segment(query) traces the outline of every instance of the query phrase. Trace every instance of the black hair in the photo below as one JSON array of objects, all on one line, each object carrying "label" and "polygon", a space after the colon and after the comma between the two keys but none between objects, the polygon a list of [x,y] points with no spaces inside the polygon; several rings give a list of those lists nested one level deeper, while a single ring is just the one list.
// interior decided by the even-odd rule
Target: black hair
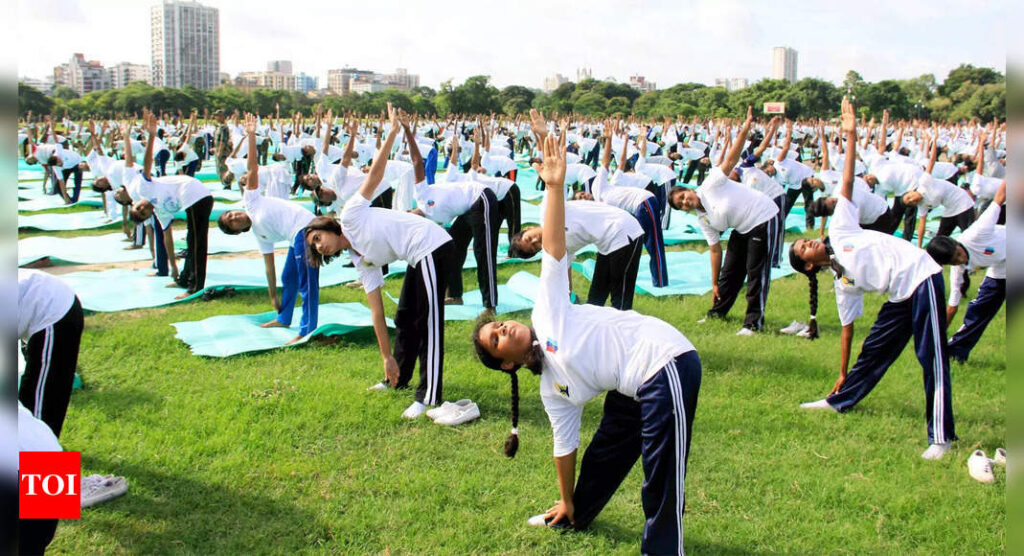
[{"label": "black hair", "polygon": [[174,156],[174,160],[178,162],[183,161],[185,157],[185,153],[179,150],[175,152]]},{"label": "black hair", "polygon": [[678,208],[673,205],[672,202],[673,195],[678,191],[683,191],[688,188],[682,186],[676,185],[675,186],[671,186],[666,197],[667,202],[671,208]]},{"label": "black hair", "polygon": [[330,217],[320,216],[313,219],[304,229],[304,239],[306,243],[307,259],[313,267],[318,268],[330,263],[338,255],[323,255],[317,252],[309,245],[308,240],[309,235],[316,231],[324,231],[342,235],[342,230],[340,224],[336,219]]},{"label": "black hair", "polygon": [[251,224],[243,229],[239,230],[235,230],[230,227],[227,222],[227,215],[232,212],[237,212],[235,211],[225,211],[218,217],[217,224],[220,231],[228,235],[237,235],[243,232],[248,232],[251,228]]},{"label": "black hair", "polygon": [[823,197],[819,197],[819,198],[812,200],[805,208],[807,215],[814,217],[821,217],[830,216],[834,210],[830,210],[826,202],[827,198]]},{"label": "black hair", "polygon": [[528,259],[534,256],[540,250],[535,250],[531,251],[525,248],[521,247],[521,243],[525,229],[518,232],[512,236],[509,243],[508,256],[509,258]]},{"label": "black hair", "polygon": [[940,265],[947,265],[951,264],[959,243],[948,236],[942,235],[936,235],[929,243],[926,247],[926,250],[933,260]]},{"label": "black hair", "polygon": [[805,187],[809,189],[814,189],[812,185],[811,178],[812,180],[813,176],[811,176],[801,180],[801,187],[803,188]]},{"label": "black hair", "polygon": [[816,317],[818,306],[818,283],[817,274],[821,267],[813,266],[810,270],[806,269],[806,262],[797,254],[794,241],[789,252],[789,261],[792,268],[808,278],[809,286],[809,298],[810,318],[808,324],[808,330],[807,337],[812,340],[819,337]]},{"label": "black hair", "polygon": [[47,160],[47,165],[50,166],[54,166],[56,165],[58,161],[58,157],[55,155],[51,155]]},{"label": "black hair", "polygon": [[146,221],[149,217],[142,217],[140,212],[136,210],[133,205],[129,211],[129,216],[132,221],[136,223],[142,223]]},{"label": "black hair", "polygon": [[[504,450],[505,455],[510,458],[515,456],[519,448],[518,431],[519,405],[518,371],[519,364],[509,370],[502,368],[503,361],[489,353],[480,342],[480,332],[485,325],[495,321],[490,312],[486,312],[477,319],[472,337],[472,341],[477,355],[482,364],[488,368],[509,374],[511,382],[511,409],[512,431],[505,441]],[[532,349],[527,355],[525,365],[535,376],[542,373],[544,356],[536,337],[535,332],[531,327],[530,331],[531,335]]]}]

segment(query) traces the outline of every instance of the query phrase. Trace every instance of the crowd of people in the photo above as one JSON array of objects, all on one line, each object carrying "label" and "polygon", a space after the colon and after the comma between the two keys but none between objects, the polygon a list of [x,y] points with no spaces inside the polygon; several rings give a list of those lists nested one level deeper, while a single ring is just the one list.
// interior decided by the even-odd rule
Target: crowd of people
[{"label": "crowd of people", "polygon": [[[924,379],[927,446],[921,457],[940,460],[956,440],[949,358],[965,362],[1005,300],[1005,126],[998,124],[857,119],[847,99],[834,121],[755,120],[752,108],[743,119],[591,119],[574,116],[453,115],[443,119],[390,108],[380,117],[316,111],[311,118],[230,114],[156,114],[94,122],[27,118],[18,138],[26,163],[44,168],[43,189],[71,203],[79,201],[84,172],[90,172],[108,218],[122,220],[124,235],[137,247],[151,246],[155,277],[170,277],[184,298],[204,289],[214,191],[196,177],[206,159],[214,159],[219,188],[241,190],[241,209],[224,211],[215,221],[221,233],[252,233],[265,263],[269,299],[278,316],[263,326],[291,328],[297,298],[303,298],[297,342],[318,328],[319,268],[330,263],[354,265],[367,298],[381,359],[381,376],[369,390],[407,389],[419,361],[419,381],[403,417],[413,420],[444,401],[445,307],[463,302],[463,269],[471,242],[484,311],[474,330],[473,344],[482,365],[509,374],[513,429],[505,447],[509,458],[518,450],[519,367],[539,376],[542,403],[551,422],[560,501],[530,524],[582,529],[593,521],[640,457],[643,467],[644,553],[682,553],[686,466],[701,381],[699,350],[675,326],[631,310],[641,254],[646,248],[653,286],[670,284],[664,237],[674,210],[693,214],[710,253],[712,295],[705,319],[726,317],[745,286],[746,307],[738,337],[763,333],[772,272],[783,264],[785,220],[801,199],[807,232],[788,249],[788,263],[809,280],[810,318],[783,331],[816,339],[819,271],[831,272],[841,328],[839,377],[828,397],[800,407],[845,412],[869,394],[912,338]],[[48,273],[21,269],[19,323],[27,365],[18,396],[24,408],[59,436],[66,412],[82,329],[82,309],[73,291]],[[497,263],[501,258],[530,259],[539,255],[541,272],[530,324],[498,319]],[[522,227],[520,169],[516,157],[530,162],[538,178],[528,186],[544,189],[540,226]],[[594,271],[585,304],[572,303],[570,262],[587,246],[597,247]],[[854,320],[862,315],[864,292],[888,296],[850,369]],[[390,264],[407,263],[394,323],[394,346],[387,328],[381,292]],[[575,477],[583,406],[604,393],[604,413]],[[975,269],[987,272],[957,331],[947,334]],[[173,243],[173,221],[182,210],[186,216],[187,249],[179,266]],[[281,241],[289,245],[279,293],[273,249]],[[934,234],[925,227],[933,210],[942,217]],[[506,228],[508,250],[499,254],[500,228]],[[948,302],[941,268],[951,266]]]}]

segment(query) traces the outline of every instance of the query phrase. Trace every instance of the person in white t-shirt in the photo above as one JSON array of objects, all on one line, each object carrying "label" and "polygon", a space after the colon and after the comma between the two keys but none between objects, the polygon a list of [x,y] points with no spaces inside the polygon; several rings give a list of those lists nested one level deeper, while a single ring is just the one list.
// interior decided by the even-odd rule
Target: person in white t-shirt
[{"label": "person in white t-shirt", "polygon": [[[448,226],[448,232],[452,237],[455,254],[449,267],[444,270],[448,273],[447,282],[448,296],[445,300],[445,304],[461,304],[463,291],[462,274],[469,244],[472,240],[477,269],[477,278],[483,306],[492,312],[498,305],[497,270],[497,248],[501,214],[497,198],[493,190],[486,185],[476,181],[448,181],[432,184],[427,184],[422,156],[416,141],[409,141],[409,148],[415,179],[414,195],[417,207],[410,212],[423,216],[440,225]],[[413,137],[406,114],[400,111],[399,116],[403,130],[407,137]],[[478,150],[472,163],[474,168],[479,166],[479,155]]]},{"label": "person in white t-shirt", "polygon": [[[710,248],[713,306],[707,313],[707,317],[724,319],[735,302],[746,277],[746,294],[747,306],[743,327],[736,335],[749,336],[764,327],[764,318],[771,277],[771,259],[778,239],[777,226],[778,206],[765,195],[728,178],[739,159],[753,118],[752,108],[748,107],[747,117],[730,149],[724,156],[720,166],[713,169],[701,186],[694,190],[679,186],[672,188],[668,199],[673,208],[697,213],[699,225]],[[724,263],[722,259],[721,234],[733,227]]]},{"label": "person in white t-shirt", "polygon": [[[181,300],[204,289],[205,285],[208,244],[209,217],[213,206],[212,194],[206,186],[193,177],[181,175],[151,178],[149,174],[153,158],[153,142],[156,131],[156,117],[147,112],[146,120],[149,137],[145,154],[143,171],[139,172],[130,161],[126,160],[126,181],[134,181],[138,194],[130,211],[130,216],[134,222],[142,222],[154,216],[161,227],[171,273],[179,287],[185,288],[187,292],[176,297]],[[187,255],[181,273],[177,269],[171,224],[176,213],[185,210],[187,217]]]},{"label": "person in white t-shirt", "polygon": [[25,357],[25,372],[20,382],[18,399],[34,416],[47,424],[56,436],[60,436],[70,399],[84,323],[84,317],[80,302],[73,290],[60,278],[36,270],[18,269],[18,334]]},{"label": "person in white t-shirt", "polygon": [[180,146],[174,154],[174,159],[180,169],[180,173],[193,177],[198,169],[201,163],[200,157],[193,147],[193,137],[196,133],[197,127],[196,121],[197,115],[195,111],[192,112],[191,119],[182,136]]},{"label": "person in white t-shirt", "polygon": [[[772,177],[781,185],[787,188],[784,212],[782,217],[783,223],[794,206],[798,196],[802,195],[805,209],[812,202],[815,188],[821,181],[814,176],[814,171],[807,165],[788,157],[793,137],[793,120],[786,120],[786,137],[778,154],[764,170],[766,174]],[[814,217],[805,214],[806,229],[810,230],[814,228]],[[819,140],[824,141],[823,131],[819,131]],[[799,144],[796,152],[799,154]],[[827,148],[822,150],[827,152]]]},{"label": "person in white t-shirt", "polygon": [[[566,249],[564,179],[566,163],[563,131],[561,140],[547,134],[543,144],[543,165],[536,168],[546,184],[543,249],[540,284],[530,326],[514,321],[494,322],[488,317],[478,321],[473,340],[478,357],[486,367],[508,373],[511,377],[513,430],[505,445],[505,454],[513,458],[519,446],[517,425],[519,400],[517,370],[523,365],[540,378],[540,395],[553,429],[555,463],[561,500],[546,512],[529,519],[529,524],[581,529],[588,527],[621,484],[638,458],[642,458],[645,477],[642,494],[645,519],[640,552],[651,554],[683,553],[683,515],[685,503],[685,473],[701,378],[701,361],[692,343],[674,327],[658,319],[633,312],[570,303],[568,272],[571,257]],[[575,473],[582,416],[586,402],[606,392],[603,420],[583,455],[578,482]]]},{"label": "person in white t-shirt", "polygon": [[[842,104],[842,130],[848,140],[842,190],[829,225],[830,237],[823,241],[801,239],[793,243],[790,253],[791,266],[812,280],[812,296],[816,285],[816,272],[828,266],[836,276],[834,284],[840,322],[842,326],[840,376],[828,397],[800,405],[806,409],[825,409],[841,412],[849,410],[870,393],[900,355],[910,338],[914,338],[915,351],[924,375],[928,448],[921,456],[926,459],[940,459],[951,447],[955,435],[946,337],[946,315],[940,300],[945,295],[941,269],[924,251],[907,242],[882,233],[864,230],[859,226],[857,210],[852,201],[856,130],[856,117],[851,103],[844,97]],[[889,295],[863,345],[854,367],[847,373],[855,321],[863,312],[863,296],[865,292],[875,292]]]},{"label": "person in white t-shirt", "polygon": [[969,273],[979,268],[988,268],[975,299],[969,303],[962,325],[949,340],[948,349],[950,358],[963,362],[967,360],[971,351],[980,339],[987,326],[1005,303],[1006,293],[1006,227],[997,224],[1005,198],[1005,180],[995,195],[993,202],[971,226],[955,240],[945,235],[936,235],[926,248],[929,255],[940,265],[950,265],[950,294],[946,311],[947,323],[951,323],[969,286]]},{"label": "person in white t-shirt", "polygon": [[[272,306],[278,313],[275,319],[261,325],[261,327],[290,327],[297,297],[301,294],[303,310],[298,335],[287,343],[294,343],[314,331],[318,324],[319,288],[319,268],[313,266],[307,256],[305,242],[305,229],[315,217],[313,213],[296,203],[260,194],[258,185],[260,169],[257,157],[250,157],[246,177],[247,186],[243,194],[244,211],[235,210],[223,212],[218,219],[218,228],[227,235],[234,235],[251,230],[256,238],[258,246],[264,260],[269,293]],[[284,268],[281,275],[282,293],[279,300],[276,285],[277,276],[274,257],[274,244],[283,241],[290,242]],[[246,131],[256,128],[256,117],[248,113],[245,118]],[[254,152],[256,147],[254,133],[248,132],[249,152]]]},{"label": "person in white t-shirt", "polygon": [[921,248],[923,244],[923,239],[928,212],[935,207],[942,206],[944,211],[939,226],[938,235],[948,236],[958,227],[964,232],[975,219],[975,203],[968,192],[945,180],[935,179],[931,174],[937,155],[937,125],[932,132],[936,140],[932,140],[930,160],[924,172],[910,190],[903,195],[904,206],[917,207],[918,223],[916,232],[918,239],[917,246]]},{"label": "person in white t-shirt", "polygon": [[645,234],[645,245],[650,259],[649,268],[652,279],[652,284],[656,287],[666,287],[669,283],[665,255],[665,249],[662,226],[660,202],[654,193],[644,188],[618,184],[619,179],[625,175],[618,171],[609,179],[611,156],[611,146],[613,125],[610,120],[605,123],[600,167],[591,185],[592,195],[584,191],[577,192],[574,198],[580,200],[596,200],[619,208],[633,215],[637,220]]},{"label": "person in white t-shirt", "polygon": [[[415,419],[442,399],[442,377],[444,353],[444,296],[446,281],[445,270],[454,256],[453,243],[447,232],[435,223],[413,214],[370,206],[374,191],[383,179],[388,156],[394,143],[399,127],[397,111],[388,103],[391,127],[384,145],[377,153],[367,177],[356,194],[346,202],[339,221],[328,217],[317,217],[304,230],[310,260],[318,267],[328,263],[346,249],[359,274],[373,317],[374,328],[383,362],[386,380],[371,389],[407,388],[418,358],[420,362],[420,378],[415,401],[403,413],[404,418]],[[392,356],[380,291],[385,281],[380,267],[404,259],[408,265],[394,320],[396,331],[395,350]]]}]

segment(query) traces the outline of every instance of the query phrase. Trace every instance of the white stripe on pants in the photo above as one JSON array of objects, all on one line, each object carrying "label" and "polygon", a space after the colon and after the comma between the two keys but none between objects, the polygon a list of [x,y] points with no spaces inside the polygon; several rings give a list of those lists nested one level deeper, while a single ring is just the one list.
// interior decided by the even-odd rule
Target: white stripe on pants
[{"label": "white stripe on pants", "polygon": [[678,554],[684,554],[683,536],[683,514],[685,499],[686,447],[686,415],[683,395],[675,360],[672,360],[664,369],[672,396],[675,426],[676,486],[676,499],[677,503],[676,512],[678,537]]},{"label": "white stripe on pants", "polygon": [[433,253],[423,258],[421,265],[421,272],[423,285],[426,291],[428,312],[427,321],[427,355],[426,362],[428,367],[425,373],[427,385],[423,404],[432,405],[436,404],[435,396],[439,370],[439,334],[444,333],[439,330],[437,303],[436,275],[433,258]]},{"label": "white stripe on pants", "polygon": [[938,322],[937,311],[945,309],[938,306],[933,283],[930,277],[927,281],[929,290],[930,318],[934,345],[933,362],[933,431],[934,443],[943,444],[947,442],[944,432],[944,393],[946,386],[943,380],[942,349],[941,342],[946,338]]},{"label": "white stripe on pants", "polygon": [[51,364],[53,345],[53,335],[54,337],[53,325],[49,325],[43,330],[44,334],[44,342],[41,356],[42,356],[39,376],[37,381],[33,413],[36,418],[42,420],[42,413],[46,382]]}]

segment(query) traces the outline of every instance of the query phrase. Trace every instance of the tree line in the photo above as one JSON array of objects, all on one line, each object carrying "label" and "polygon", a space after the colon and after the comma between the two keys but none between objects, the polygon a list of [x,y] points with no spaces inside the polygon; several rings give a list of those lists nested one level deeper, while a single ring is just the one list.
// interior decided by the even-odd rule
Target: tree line
[{"label": "tree line", "polygon": [[192,110],[247,111],[264,115],[274,114],[275,104],[288,116],[296,111],[309,115],[317,104],[341,114],[348,111],[365,114],[381,113],[388,102],[408,112],[435,115],[501,113],[514,117],[534,107],[546,113],[571,113],[591,117],[634,115],[647,118],[677,117],[741,117],[748,105],[760,106],[765,102],[785,102],[787,118],[830,118],[843,95],[850,96],[860,116],[879,117],[885,109],[896,119],[926,118],[945,121],[1006,119],[1006,77],[994,69],[961,64],[940,83],[932,73],[904,80],[865,81],[858,72],[850,70],[841,85],[810,77],[791,83],[784,80],[763,79],[746,88],[733,91],[697,83],[683,83],[664,89],[642,93],[626,84],[592,79],[566,83],[549,93],[517,85],[497,89],[486,75],[471,76],[457,86],[446,80],[438,90],[423,86],[408,90],[390,89],[378,92],[314,98],[297,91],[259,89],[247,91],[226,84],[207,91],[188,86],[183,88],[157,87],[136,81],[121,89],[96,91],[80,96],[71,88],[57,87],[50,96],[19,82],[19,113],[67,115],[75,119],[139,113],[144,107],[157,111],[188,113]]}]

